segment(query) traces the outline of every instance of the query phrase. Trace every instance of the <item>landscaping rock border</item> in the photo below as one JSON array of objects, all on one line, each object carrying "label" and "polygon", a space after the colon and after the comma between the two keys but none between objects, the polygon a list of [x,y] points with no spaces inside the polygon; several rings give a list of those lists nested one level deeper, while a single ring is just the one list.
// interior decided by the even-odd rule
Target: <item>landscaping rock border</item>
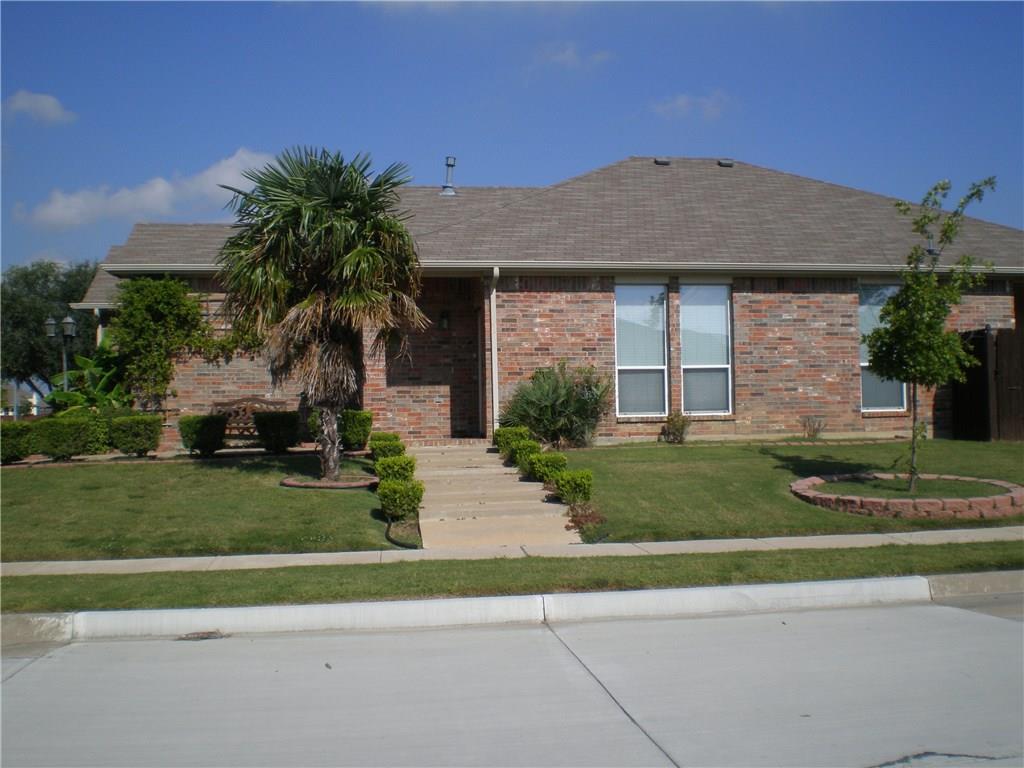
[{"label": "landscaping rock border", "polygon": [[815,488],[826,483],[852,480],[891,479],[907,479],[908,475],[887,473],[855,473],[804,478],[790,484],[790,491],[803,501],[830,509],[877,517],[902,518],[996,518],[1024,514],[1024,487],[1007,481],[949,475],[921,474],[920,478],[926,480],[948,480],[986,483],[1006,489],[1005,493],[986,497],[895,499],[819,493]]}]

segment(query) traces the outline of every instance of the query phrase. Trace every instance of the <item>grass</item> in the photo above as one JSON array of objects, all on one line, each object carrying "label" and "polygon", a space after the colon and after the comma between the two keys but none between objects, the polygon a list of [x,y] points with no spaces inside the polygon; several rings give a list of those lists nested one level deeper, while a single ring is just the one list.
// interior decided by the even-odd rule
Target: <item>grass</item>
[{"label": "grass", "polygon": [[[278,486],[285,475],[319,476],[319,461],[314,455],[287,455],[205,461],[108,463],[84,466],[4,469],[0,524],[4,561],[97,559],[390,549],[376,496],[367,489],[335,490],[291,489]],[[343,472],[367,473],[368,461],[346,461]]]},{"label": "grass", "polygon": [[1018,542],[893,546],[873,548],[622,557],[501,559],[469,561],[433,561],[236,571],[113,575],[4,577],[0,582],[4,612],[26,612],[260,605],[642,589],[731,584],[742,584],[1017,569],[1024,567],[1024,547]]},{"label": "grass", "polygon": [[871,480],[852,480],[823,484],[814,488],[821,493],[840,495],[853,495],[878,498],[960,498],[981,497],[1007,493],[1007,489],[987,483],[946,480],[927,480],[919,479],[914,494],[908,493],[908,481],[904,479],[875,479]]},{"label": "grass", "polygon": [[[606,521],[585,531],[586,541],[643,541],[878,532],[974,526],[1022,524],[1024,516],[987,520],[884,519],[846,513],[806,504],[792,495],[788,484],[802,477],[875,471],[891,471],[895,460],[908,453],[908,442],[863,445],[851,444],[796,445],[786,444],[633,444],[573,451],[568,453],[570,469],[591,469],[594,474],[593,503]],[[1024,444],[929,440],[920,449],[919,469],[924,472],[1024,482]]]}]

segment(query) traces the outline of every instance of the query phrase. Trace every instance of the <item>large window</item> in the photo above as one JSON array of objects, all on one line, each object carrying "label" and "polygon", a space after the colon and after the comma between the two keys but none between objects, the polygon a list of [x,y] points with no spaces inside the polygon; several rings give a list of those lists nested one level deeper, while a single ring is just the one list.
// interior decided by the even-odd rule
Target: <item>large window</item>
[{"label": "large window", "polygon": [[680,285],[680,312],[682,379],[683,386],[682,401],[684,412],[690,414],[731,414],[731,391],[730,285]]},{"label": "large window", "polygon": [[636,285],[622,284],[616,286],[615,304],[617,385],[617,413],[621,416],[662,416],[666,414],[666,289],[664,285]]},{"label": "large window", "polygon": [[[862,342],[860,346],[860,358],[862,393],[862,411],[903,411],[906,407],[905,386],[903,382],[882,378],[869,369],[867,345]],[[869,334],[881,324],[880,313],[886,301],[898,291],[899,287],[895,285],[867,285],[860,286],[859,315],[859,329],[862,336]]]}]

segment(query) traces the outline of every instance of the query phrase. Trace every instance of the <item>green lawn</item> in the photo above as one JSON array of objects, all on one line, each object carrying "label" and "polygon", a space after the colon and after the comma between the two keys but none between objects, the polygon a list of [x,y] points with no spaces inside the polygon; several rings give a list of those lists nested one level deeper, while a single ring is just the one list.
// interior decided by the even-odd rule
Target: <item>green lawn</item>
[{"label": "green lawn", "polygon": [[[897,531],[988,525],[1022,524],[1024,516],[987,520],[897,520],[856,515],[817,507],[797,500],[787,487],[792,481],[807,476],[891,470],[894,460],[908,452],[907,442],[876,444],[793,445],[789,444],[634,444],[569,451],[570,469],[590,468],[594,474],[593,504],[607,521],[585,532],[587,541],[644,541]],[[1024,444],[929,440],[920,449],[919,468],[921,472],[1024,482]]]},{"label": "green lawn", "polygon": [[876,548],[620,557],[499,559],[471,561],[428,561],[370,565],[310,567],[236,571],[116,575],[4,577],[0,582],[3,612],[21,612],[261,605],[637,589],[760,583],[1016,569],[1024,568],[1024,548],[1019,541],[969,544],[894,546]]},{"label": "green lawn", "polygon": [[[319,462],[314,455],[288,455],[202,461],[109,463],[67,467],[8,468],[3,470],[0,527],[3,561],[96,559],[229,554],[312,552],[393,548],[385,538],[385,528],[375,494],[365,489],[339,490],[287,489],[278,485],[285,475],[318,476]],[[344,471],[366,473],[368,462],[347,462]]]}]

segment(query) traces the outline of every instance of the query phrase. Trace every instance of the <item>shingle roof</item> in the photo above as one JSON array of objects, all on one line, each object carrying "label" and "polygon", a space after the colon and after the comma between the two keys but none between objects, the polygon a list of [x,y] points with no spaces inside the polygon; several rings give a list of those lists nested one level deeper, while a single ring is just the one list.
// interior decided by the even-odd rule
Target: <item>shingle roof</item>
[{"label": "shingle roof", "polygon": [[[80,302],[69,304],[74,309],[83,309],[106,308],[114,306],[116,301],[118,278],[102,269],[98,269],[85,295]],[[120,248],[118,246],[113,246],[108,254],[108,260],[111,254]]]},{"label": "shingle roof", "polygon": [[[541,188],[460,188],[454,197],[441,196],[437,187],[405,187],[401,200],[425,270],[478,268],[644,270],[891,272],[902,266],[908,249],[919,240],[910,232],[910,221],[894,209],[894,199],[739,162],[724,168],[714,159],[670,158],[668,165],[654,163],[652,158],[633,157],[558,184]],[[210,270],[232,226],[223,224],[136,224],[124,246],[112,249],[104,265],[119,275],[147,267]],[[1024,275],[1024,231],[969,218],[960,239],[943,260],[951,262],[964,251],[1008,274]]]}]

